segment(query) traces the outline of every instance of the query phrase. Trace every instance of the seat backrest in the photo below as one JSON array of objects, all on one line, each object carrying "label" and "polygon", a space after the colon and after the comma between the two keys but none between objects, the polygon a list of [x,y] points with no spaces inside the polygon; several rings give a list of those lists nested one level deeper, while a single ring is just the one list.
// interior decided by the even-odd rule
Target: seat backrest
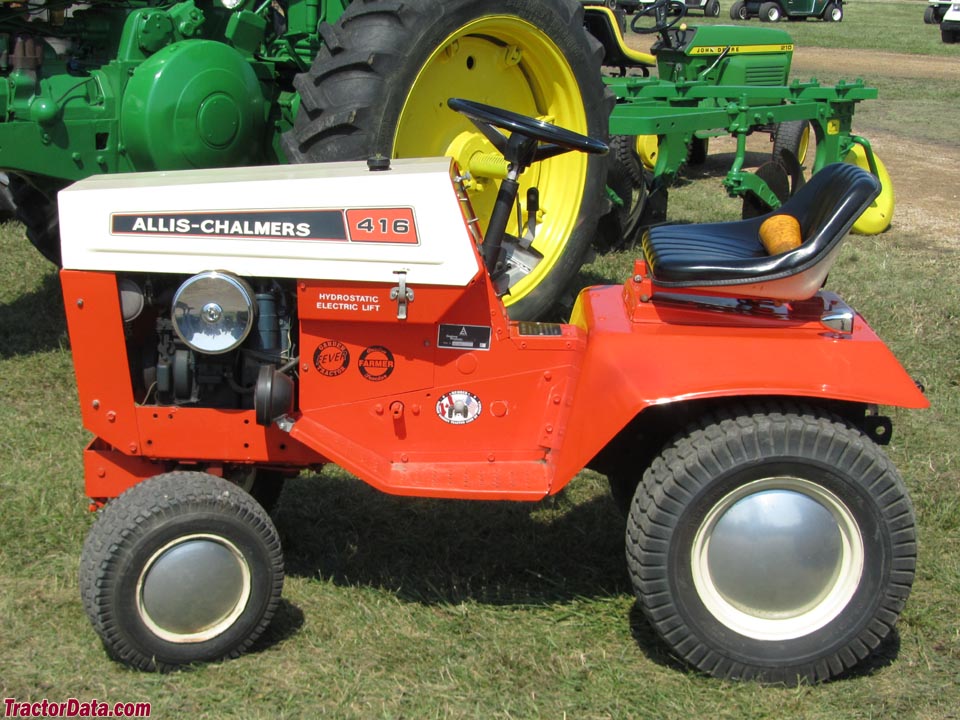
[{"label": "seat backrest", "polygon": [[795,252],[806,259],[827,252],[843,238],[860,215],[878,195],[881,188],[878,180],[866,170],[850,163],[835,163],[825,167],[817,173],[775,212],[792,214],[799,221],[803,243]]}]

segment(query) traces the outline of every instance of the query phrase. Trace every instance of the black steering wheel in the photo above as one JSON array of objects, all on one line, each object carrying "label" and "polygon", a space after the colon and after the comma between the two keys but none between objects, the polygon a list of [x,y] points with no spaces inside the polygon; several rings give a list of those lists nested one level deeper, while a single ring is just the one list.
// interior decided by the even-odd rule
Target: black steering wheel
[{"label": "black steering wheel", "polygon": [[[657,0],[653,3],[645,6],[642,10],[637,10],[631,22],[631,30],[638,34],[663,33],[677,24],[686,14],[686,5],[678,0]],[[655,21],[652,27],[638,27],[639,18],[653,14]]]},{"label": "black steering wheel", "polygon": [[[450,98],[447,103],[450,108],[465,115],[508,161],[508,175],[501,182],[481,248],[485,266],[494,280],[501,276],[504,266],[501,251],[507,225],[517,199],[519,189],[518,176],[532,164],[573,150],[594,154],[605,154],[609,148],[604,142],[515,112],[460,98]],[[510,136],[504,134],[503,130],[510,131]]]},{"label": "black steering wheel", "polygon": [[[460,98],[449,98],[448,107],[464,115],[474,123],[481,132],[503,155],[509,162],[519,165],[519,173],[534,162],[542,161],[560,154],[574,150],[594,154],[605,154],[609,149],[606,143],[545,122],[504,109]],[[507,136],[500,130],[509,130],[511,135]]]}]

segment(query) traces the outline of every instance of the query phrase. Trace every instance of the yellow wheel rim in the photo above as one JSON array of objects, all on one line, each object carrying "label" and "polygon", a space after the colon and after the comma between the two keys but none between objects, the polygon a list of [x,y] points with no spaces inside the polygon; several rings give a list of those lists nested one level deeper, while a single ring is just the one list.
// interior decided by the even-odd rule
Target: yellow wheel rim
[{"label": "yellow wheel rim", "polygon": [[641,135],[636,137],[636,150],[645,168],[649,170],[653,170],[656,164],[659,148],[659,140],[657,135]]},{"label": "yellow wheel rim", "polygon": [[[875,235],[884,231],[891,225],[894,209],[895,201],[893,184],[885,167],[878,155],[874,153],[878,179],[881,184],[881,192],[873,202],[861,215],[854,224],[852,228],[853,232],[865,235]],[[845,162],[857,165],[869,171],[869,165],[865,150],[859,145],[853,145],[845,158]]]},{"label": "yellow wheel rim", "polygon": [[[463,170],[469,169],[471,156],[497,152],[466,118],[446,107],[449,97],[462,97],[536,117],[582,134],[589,134],[587,116],[575,74],[560,49],[543,31],[518,17],[494,15],[473,20],[446,38],[428,58],[415,80],[401,111],[394,142],[394,157],[453,156]],[[520,202],[526,222],[526,190],[535,185],[539,190],[539,223],[533,248],[544,256],[528,274],[516,282],[504,299],[507,306],[527,296],[552,271],[577,223],[586,180],[588,161],[583,153],[571,152],[533,166],[521,178]],[[484,228],[497,194],[499,178],[478,176],[469,190],[472,204]],[[520,235],[515,222],[506,231]]]},{"label": "yellow wheel rim", "polygon": [[805,161],[809,149],[811,132],[810,124],[806,123],[802,132],[798,146],[797,155],[797,159],[802,166]]}]

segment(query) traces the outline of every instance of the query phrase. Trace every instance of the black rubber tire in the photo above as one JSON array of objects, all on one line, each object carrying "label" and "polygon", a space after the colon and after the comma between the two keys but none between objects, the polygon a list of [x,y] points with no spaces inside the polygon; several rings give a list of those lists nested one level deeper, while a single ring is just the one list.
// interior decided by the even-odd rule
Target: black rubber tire
[{"label": "black rubber tire", "polygon": [[842,4],[837,2],[830,2],[824,10],[822,17],[824,21],[831,22],[841,22],[843,19],[843,11]]},{"label": "black rubber tire", "polygon": [[[83,604],[91,623],[113,659],[143,671],[164,671],[195,662],[206,662],[235,657],[247,650],[268,625],[279,603],[283,584],[283,557],[278,533],[266,512],[246,493],[229,481],[199,472],[173,472],[144,480],[109,503],[100,513],[85,542],[81,559],[79,582]],[[199,533],[229,542],[242,557],[249,570],[248,596],[240,614],[220,632],[208,639],[174,642],[161,637],[149,627],[138,607],[138,580],[158,551],[178,539]]]},{"label": "black rubber tire", "polygon": [[230,481],[252,496],[255,501],[269,514],[273,515],[282,492],[286,479],[292,475],[278,470],[258,468],[254,469],[246,468],[238,468],[236,472],[225,475]]},{"label": "black rubber tire", "polygon": [[[779,123],[774,130],[772,157],[774,161],[778,161],[782,150],[787,150],[803,165],[810,150],[810,142],[815,139],[813,131],[808,121],[799,120],[797,121],[787,121]],[[805,132],[808,133],[806,150],[802,148]],[[803,157],[800,156],[803,150]]]},{"label": "black rubber tire", "polygon": [[957,42],[960,36],[960,32],[952,30],[946,30],[941,27],[941,39],[943,43],[949,44],[953,44]]},{"label": "black rubber tire", "polygon": [[[916,566],[916,536],[913,510],[900,476],[880,449],[853,426],[840,419],[799,405],[766,405],[736,409],[707,420],[676,440],[653,462],[633,502],[627,524],[626,542],[629,573],[641,608],[666,643],[688,663],[715,677],[789,684],[823,681],[852,667],[869,655],[891,632],[909,594]],[[853,569],[841,571],[847,594],[806,632],[803,618],[780,638],[757,636],[732,628],[696,585],[697,575],[694,549],[714,540],[714,530],[708,526],[711,510],[735,507],[730,493],[764,492],[782,480],[803,483],[837,502],[859,549],[842,551]],[[761,539],[743,545],[743,567],[749,573],[755,562],[754,551],[767,547]],[[753,623],[768,622],[764,615],[749,615]],[[818,611],[827,601],[818,596],[813,602]]]},{"label": "black rubber tire", "polygon": [[744,0],[736,0],[730,7],[729,14],[731,19],[736,20],[748,20],[748,14],[746,5]]},{"label": "black rubber tire", "polygon": [[783,16],[783,12],[778,3],[774,2],[767,2],[762,4],[759,9],[759,19],[763,22],[778,22]]},{"label": "black rubber tire", "polygon": [[4,173],[0,173],[0,222],[5,222],[15,218],[16,212],[16,204],[13,197],[8,176]]},{"label": "black rubber tire", "polygon": [[705,17],[719,17],[720,13],[720,5],[719,0],[709,0],[705,6],[704,11]]},{"label": "black rubber tire", "polygon": [[923,20],[925,24],[937,24],[940,22],[937,18],[936,8],[932,5],[928,5],[924,12]]},{"label": "black rubber tire", "polygon": [[[771,160],[758,167],[755,174],[763,180],[782,204],[790,197],[790,176],[783,164],[775,160]],[[761,216],[771,211],[771,207],[752,192],[748,191],[743,195],[741,217],[745,219]]]},{"label": "black rubber tire", "polygon": [[706,161],[709,150],[709,138],[701,138],[694,136],[689,145],[686,163],[691,166],[701,165]]},{"label": "black rubber tire", "polygon": [[9,186],[10,195],[15,206],[15,218],[24,225],[28,239],[43,256],[59,267],[61,262],[58,207],[55,194],[51,198],[18,176],[10,175]]},{"label": "black rubber tire", "polygon": [[623,200],[623,205],[615,205],[613,215],[616,219],[616,241],[609,247],[618,249],[633,247],[639,239],[640,231],[640,222],[647,199],[647,191],[646,172],[636,151],[635,138],[631,136],[611,136],[610,143],[610,151],[611,157],[607,185]]},{"label": "black rubber tire", "polygon": [[[402,108],[421,69],[444,40],[480,17],[503,16],[519,18],[539,29],[559,49],[569,65],[583,101],[587,120],[586,134],[606,141],[613,97],[601,81],[602,46],[583,29],[583,5],[573,0],[492,0],[482,3],[466,0],[438,3],[433,0],[410,0],[400,3],[384,0],[361,0],[352,2],[335,25],[323,24],[319,29],[325,43],[309,71],[294,79],[301,101],[293,129],[282,137],[284,151],[290,163],[365,159],[375,154],[393,155],[395,136]],[[590,156],[583,180],[583,189],[574,230],[565,238],[557,238],[556,261],[537,286],[508,306],[511,317],[532,320],[546,315],[566,292],[591,246],[600,216],[610,210],[605,191],[607,168],[606,157]],[[470,87],[450,87],[447,96],[496,103],[497,98],[472,97]],[[541,207],[546,208],[550,201],[541,195]]]}]

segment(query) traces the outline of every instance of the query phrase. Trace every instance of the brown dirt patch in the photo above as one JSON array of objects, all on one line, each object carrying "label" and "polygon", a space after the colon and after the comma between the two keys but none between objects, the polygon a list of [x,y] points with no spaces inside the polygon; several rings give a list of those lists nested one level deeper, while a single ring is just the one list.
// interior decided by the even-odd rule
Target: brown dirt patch
[{"label": "brown dirt patch", "polygon": [[880,72],[887,77],[946,80],[960,81],[960,62],[953,58],[915,55],[877,51],[806,47],[795,49],[792,64],[792,75],[801,77],[813,73],[829,73],[833,76],[839,72],[848,77],[868,77]]}]

